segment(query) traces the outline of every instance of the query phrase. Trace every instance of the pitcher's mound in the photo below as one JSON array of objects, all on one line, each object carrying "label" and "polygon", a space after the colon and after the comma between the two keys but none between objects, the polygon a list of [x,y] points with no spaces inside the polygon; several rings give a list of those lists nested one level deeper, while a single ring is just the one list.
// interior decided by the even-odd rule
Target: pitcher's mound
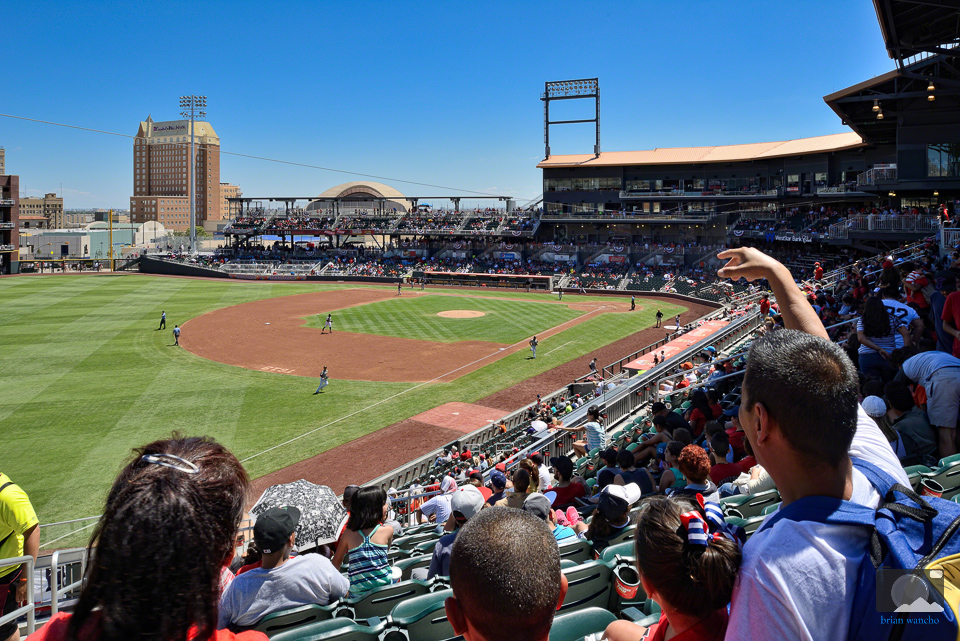
[{"label": "pitcher's mound", "polygon": [[473,310],[450,310],[448,311],[442,311],[437,313],[438,316],[446,318],[475,318],[485,316],[484,312]]}]

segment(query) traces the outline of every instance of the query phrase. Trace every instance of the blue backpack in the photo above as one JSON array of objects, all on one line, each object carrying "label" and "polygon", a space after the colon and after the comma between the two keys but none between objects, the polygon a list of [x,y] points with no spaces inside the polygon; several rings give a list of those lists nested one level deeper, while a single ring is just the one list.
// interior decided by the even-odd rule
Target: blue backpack
[{"label": "blue backpack", "polygon": [[[768,528],[781,519],[843,525],[861,525],[873,529],[869,548],[859,569],[847,639],[860,641],[911,640],[933,641],[958,639],[957,596],[960,585],[960,504],[934,497],[918,495],[912,488],[902,485],[871,463],[853,457],[853,464],[874,486],[882,498],[876,510],[847,501],[828,497],[812,496],[800,499],[782,508],[769,518],[758,531]],[[923,583],[929,595],[942,612],[878,612],[877,578],[879,568],[908,571]],[[943,573],[944,594],[929,580],[930,567]]]}]

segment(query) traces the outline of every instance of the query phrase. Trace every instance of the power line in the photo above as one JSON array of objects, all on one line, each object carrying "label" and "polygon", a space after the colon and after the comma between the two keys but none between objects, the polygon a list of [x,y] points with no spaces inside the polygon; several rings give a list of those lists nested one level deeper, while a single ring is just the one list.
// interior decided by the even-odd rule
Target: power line
[{"label": "power line", "polygon": [[[451,187],[357,172],[285,160],[226,151],[221,148],[220,154],[238,157],[325,171],[374,179],[381,181],[396,182],[407,184],[461,192],[477,195],[507,198],[500,194],[493,194],[486,192]],[[9,114],[0,113],[0,117],[4,117],[14,119],[102,134],[133,139],[137,137],[132,135],[44,120]],[[178,145],[184,145],[190,143],[168,143]]]}]

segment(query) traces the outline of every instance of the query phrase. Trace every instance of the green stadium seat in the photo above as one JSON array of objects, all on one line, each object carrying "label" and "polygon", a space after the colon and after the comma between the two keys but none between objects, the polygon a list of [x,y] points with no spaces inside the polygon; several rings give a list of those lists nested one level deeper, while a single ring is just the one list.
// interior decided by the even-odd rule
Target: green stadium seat
[{"label": "green stadium seat", "polygon": [[432,554],[423,554],[399,560],[392,565],[401,570],[401,580],[407,580],[411,578],[411,574],[414,569],[421,568],[428,568],[432,558]]},{"label": "green stadium seat", "polygon": [[581,610],[570,612],[556,616],[549,634],[549,641],[577,641],[589,635],[602,633],[610,623],[616,621],[616,617],[607,610],[597,607],[590,607]]},{"label": "green stadium seat", "polygon": [[350,619],[340,618],[336,618],[328,620],[316,622],[280,632],[271,637],[271,641],[378,641],[380,633],[385,629],[386,623],[382,622],[375,626],[359,625]]},{"label": "green stadium seat", "polygon": [[609,540],[608,545],[614,545],[626,542],[631,542],[635,539],[636,533],[636,527],[630,526],[625,529],[621,534]]},{"label": "green stadium seat", "polygon": [[444,641],[460,638],[454,632],[452,626],[447,619],[444,606],[445,599],[453,595],[452,590],[444,590],[407,599],[395,606],[390,614],[389,622],[387,627],[388,631],[394,629],[401,630],[406,633],[408,639],[418,641]]},{"label": "green stadium seat", "polygon": [[747,518],[760,515],[765,507],[780,502],[780,497],[778,491],[774,489],[753,495],[733,496],[721,499],[721,507],[726,515],[730,509],[736,509],[737,513],[736,516]]},{"label": "green stadium seat", "polygon": [[563,542],[558,545],[561,561],[566,559],[574,561],[578,564],[588,561],[593,558],[593,550],[589,540],[577,538],[570,542]]},{"label": "green stadium seat", "polygon": [[590,607],[597,607],[604,608],[608,607],[612,585],[612,570],[611,565],[600,561],[589,561],[572,568],[562,570],[568,581],[568,590],[560,609],[560,613]]},{"label": "green stadium seat", "polygon": [[356,620],[360,620],[375,617],[386,617],[397,604],[408,599],[430,592],[434,581],[407,580],[394,584],[375,589],[361,597],[356,599],[345,598],[341,600],[339,605],[335,612],[337,617],[346,616]]},{"label": "green stadium seat", "polygon": [[960,503],[960,493],[959,493],[955,495],[951,499],[953,502]]},{"label": "green stadium seat", "polygon": [[938,467],[942,468],[943,467],[957,461],[960,461],[960,453],[943,458],[938,461]]},{"label": "green stadium seat", "polygon": [[292,628],[304,626],[311,623],[328,620],[332,618],[336,603],[326,606],[322,606],[314,604],[306,605],[277,612],[264,616],[252,629],[265,633],[271,637],[281,632]]},{"label": "green stadium seat", "polygon": [[919,486],[922,479],[922,474],[928,474],[934,472],[930,468],[924,465],[914,465],[903,468],[910,481],[912,486],[916,490]]},{"label": "green stadium seat", "polygon": [[575,561],[568,559],[561,559],[561,569],[572,568],[570,567],[575,567],[580,564]]},{"label": "green stadium seat", "polygon": [[635,555],[635,550],[634,543],[633,540],[622,542],[616,544],[612,544],[605,548],[600,557],[604,562],[613,562],[617,556],[626,559],[633,559]]},{"label": "green stadium seat", "polygon": [[416,534],[399,538],[394,541],[394,545],[398,548],[404,550],[412,550],[418,545],[426,541],[432,541],[434,542],[440,538],[433,529],[437,525],[431,524],[432,526],[430,530]]},{"label": "green stadium seat", "polygon": [[941,485],[944,489],[943,498],[950,499],[960,493],[960,459],[947,464],[928,474],[922,474],[923,478],[935,481]]},{"label": "green stadium seat", "polygon": [[765,516],[778,510],[782,503],[783,502],[779,502],[774,504],[769,505],[764,508],[761,514]]},{"label": "green stadium seat", "polygon": [[725,521],[730,524],[740,526],[748,537],[758,529],[766,517],[761,515],[748,518],[743,518],[735,516],[726,516]]}]

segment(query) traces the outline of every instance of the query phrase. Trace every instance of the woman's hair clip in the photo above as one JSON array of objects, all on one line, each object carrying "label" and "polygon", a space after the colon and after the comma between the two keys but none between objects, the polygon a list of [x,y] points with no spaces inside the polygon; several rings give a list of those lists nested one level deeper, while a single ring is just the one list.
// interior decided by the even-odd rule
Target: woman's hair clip
[{"label": "woman's hair clip", "polygon": [[171,468],[185,473],[192,474],[199,473],[199,468],[195,464],[180,457],[172,454],[161,453],[159,454],[146,454],[141,457],[143,461]]}]

